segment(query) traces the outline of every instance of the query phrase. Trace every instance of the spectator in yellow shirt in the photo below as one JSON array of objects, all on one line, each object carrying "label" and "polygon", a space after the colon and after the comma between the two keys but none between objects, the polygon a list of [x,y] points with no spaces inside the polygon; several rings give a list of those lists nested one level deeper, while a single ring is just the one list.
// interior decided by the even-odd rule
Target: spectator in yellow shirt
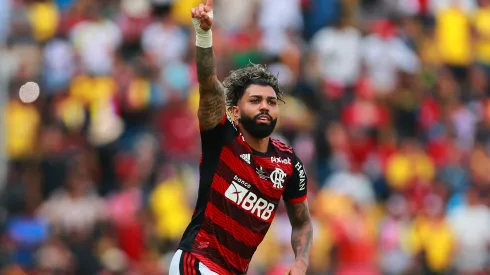
[{"label": "spectator in yellow shirt", "polygon": [[472,61],[470,21],[460,4],[459,1],[451,1],[451,5],[446,8],[443,8],[436,16],[436,37],[440,55],[443,64],[447,65],[458,80],[462,81],[466,81],[468,67]]},{"label": "spectator in yellow shirt", "polygon": [[7,131],[6,139],[6,145],[8,157],[13,160],[20,160],[32,157],[35,151],[38,131],[41,119],[38,111],[34,105],[21,103],[19,99],[12,99],[7,105],[4,111],[3,120],[4,118]]},{"label": "spectator in yellow shirt", "polygon": [[387,162],[386,175],[387,180],[390,186],[395,189],[401,191],[409,189],[411,185],[417,182],[426,184],[431,182],[435,175],[435,165],[433,161],[422,149],[419,143],[415,140],[408,139],[403,141],[402,142],[400,151],[394,154]]},{"label": "spectator in yellow shirt", "polygon": [[480,0],[480,6],[473,17],[473,30],[474,32],[476,61],[481,64],[485,66],[488,71],[490,71],[490,0]]},{"label": "spectator in yellow shirt", "polygon": [[185,189],[183,181],[176,171],[171,171],[170,174],[173,174],[159,183],[150,196],[150,209],[155,219],[156,227],[156,233],[159,239],[165,244],[169,243],[174,244],[179,241],[182,233],[185,229],[192,216],[192,212],[187,203],[187,197],[188,195]]},{"label": "spectator in yellow shirt", "polygon": [[59,24],[60,15],[56,5],[51,1],[35,1],[29,5],[29,19],[32,26],[34,36],[38,42],[43,42],[47,41],[55,35],[58,28]]},{"label": "spectator in yellow shirt", "polygon": [[424,210],[415,219],[411,232],[411,246],[415,255],[420,255],[422,260],[422,267],[424,270],[423,274],[445,274],[450,270],[453,261],[453,257],[456,247],[456,242],[454,233],[451,226],[444,216],[444,202],[438,195],[429,195],[424,202]]}]

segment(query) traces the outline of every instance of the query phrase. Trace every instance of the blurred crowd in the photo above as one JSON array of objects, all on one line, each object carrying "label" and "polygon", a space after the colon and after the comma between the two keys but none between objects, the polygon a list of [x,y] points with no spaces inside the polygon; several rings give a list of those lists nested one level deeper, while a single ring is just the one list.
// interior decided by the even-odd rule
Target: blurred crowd
[{"label": "blurred crowd", "polygon": [[[294,147],[309,175],[309,201],[315,229],[309,274],[373,275],[378,274],[490,274],[490,0],[215,0],[214,50],[217,58],[219,79],[224,79],[230,70],[261,62],[277,75],[286,95],[275,135]],[[201,0],[0,0],[0,135],[0,274],[104,274],[167,274],[169,263],[192,213],[198,189],[198,168],[201,149],[197,119],[198,89],[195,66],[195,39],[189,13]],[[267,236],[254,257],[249,274],[281,274],[294,257],[290,244],[290,225],[282,205]],[[27,105],[18,98],[19,87],[32,80],[42,88],[39,100]]]}]

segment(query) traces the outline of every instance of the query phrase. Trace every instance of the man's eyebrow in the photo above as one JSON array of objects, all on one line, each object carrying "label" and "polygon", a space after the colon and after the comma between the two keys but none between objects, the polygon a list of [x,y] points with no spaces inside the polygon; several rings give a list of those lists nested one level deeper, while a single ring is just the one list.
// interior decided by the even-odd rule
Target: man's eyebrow
[{"label": "man's eyebrow", "polygon": [[[252,95],[248,97],[253,98],[251,97],[255,98],[263,98],[263,96],[259,95]],[[277,100],[278,98],[274,96],[270,96],[268,97],[267,98],[267,99],[272,100]]]}]

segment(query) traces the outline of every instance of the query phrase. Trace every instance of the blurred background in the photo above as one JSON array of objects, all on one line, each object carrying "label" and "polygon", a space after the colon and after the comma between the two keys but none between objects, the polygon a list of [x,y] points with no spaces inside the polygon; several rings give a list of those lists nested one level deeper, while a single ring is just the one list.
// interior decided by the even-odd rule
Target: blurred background
[{"label": "blurred background", "polygon": [[[315,229],[309,274],[373,275],[378,274],[490,274],[490,0],[215,0],[214,48],[221,80],[232,70],[252,63],[265,63],[278,77],[286,96],[275,136],[293,146],[305,165],[309,176],[309,200]],[[197,194],[200,143],[197,119],[198,89],[196,78],[194,37],[189,11],[200,0],[0,0],[0,274],[21,274],[167,274],[168,265],[192,213]],[[279,275],[295,257],[290,246],[290,224],[282,203],[272,227],[253,259],[249,274]],[[41,97],[28,105],[19,100],[19,87],[30,80],[40,84]]]}]

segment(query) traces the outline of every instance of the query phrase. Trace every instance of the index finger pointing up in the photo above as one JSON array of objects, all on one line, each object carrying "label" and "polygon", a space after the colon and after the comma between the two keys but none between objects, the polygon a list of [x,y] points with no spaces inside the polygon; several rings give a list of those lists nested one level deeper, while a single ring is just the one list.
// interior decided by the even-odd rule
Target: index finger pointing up
[{"label": "index finger pointing up", "polygon": [[211,9],[213,5],[213,0],[207,0],[206,2],[206,6],[210,7]]}]

